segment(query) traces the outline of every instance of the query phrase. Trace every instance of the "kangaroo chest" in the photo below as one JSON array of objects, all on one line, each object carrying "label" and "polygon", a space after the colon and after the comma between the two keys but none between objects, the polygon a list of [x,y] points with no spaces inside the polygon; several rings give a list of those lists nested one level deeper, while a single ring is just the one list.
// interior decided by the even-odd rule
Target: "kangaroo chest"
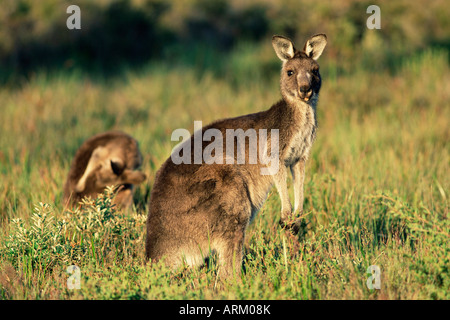
[{"label": "kangaroo chest", "polygon": [[310,107],[308,107],[303,114],[299,115],[296,128],[293,131],[290,136],[289,142],[288,142],[286,147],[284,161],[286,166],[290,166],[296,163],[301,159],[307,160],[309,156],[312,145],[315,139],[317,126],[315,114],[314,110]]}]

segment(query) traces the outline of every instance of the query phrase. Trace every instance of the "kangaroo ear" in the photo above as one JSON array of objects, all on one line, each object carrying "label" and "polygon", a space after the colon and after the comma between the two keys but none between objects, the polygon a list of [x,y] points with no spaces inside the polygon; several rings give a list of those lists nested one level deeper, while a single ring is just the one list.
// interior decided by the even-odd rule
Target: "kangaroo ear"
[{"label": "kangaroo ear", "polygon": [[114,174],[118,176],[120,176],[123,172],[125,168],[124,164],[123,163],[120,159],[110,159],[111,168]]},{"label": "kangaroo ear", "polygon": [[295,49],[293,43],[290,39],[280,36],[273,36],[272,40],[272,44],[275,51],[278,57],[284,62],[288,60],[293,58],[295,53]]},{"label": "kangaroo ear", "polygon": [[140,171],[136,170],[132,171],[134,170],[125,169],[123,172],[122,177],[123,183],[126,184],[139,184],[145,181],[146,177],[146,175]]},{"label": "kangaroo ear", "polygon": [[327,38],[325,34],[318,34],[313,36],[307,40],[303,49],[303,50],[306,54],[306,55],[315,60],[317,60],[321,55],[327,43]]}]

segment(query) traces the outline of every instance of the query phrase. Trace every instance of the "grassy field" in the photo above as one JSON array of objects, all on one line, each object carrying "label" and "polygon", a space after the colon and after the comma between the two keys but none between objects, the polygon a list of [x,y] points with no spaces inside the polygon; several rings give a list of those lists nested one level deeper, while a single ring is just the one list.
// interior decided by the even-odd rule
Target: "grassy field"
[{"label": "grassy field", "polygon": [[[384,40],[367,32],[357,53],[343,51],[354,46],[342,38],[351,27],[340,20],[336,33],[330,18],[327,31],[330,42],[320,60],[323,83],[318,106],[319,130],[306,171],[304,229],[297,237],[279,228],[280,199],[274,188],[247,232],[244,251],[243,272],[239,281],[222,282],[215,263],[193,270],[170,271],[163,263],[144,264],[145,225],[149,196],[156,172],[177,142],[170,142],[171,132],[179,127],[193,130],[194,120],[201,120],[204,125],[217,119],[241,115],[266,109],[279,100],[279,63],[268,38],[258,42],[242,41],[225,53],[207,47],[194,45],[166,60],[152,60],[138,67],[121,67],[114,77],[97,76],[80,68],[37,69],[18,85],[0,86],[0,299],[413,299],[450,299],[449,197],[450,183],[450,73],[448,48],[419,46],[408,54],[390,56],[388,49],[379,49]],[[83,141],[93,135],[111,129],[123,130],[138,139],[144,159],[142,169],[149,179],[137,188],[132,212],[117,211],[111,204],[112,193],[108,189],[100,199],[88,200],[72,211],[62,206],[62,190],[73,156]],[[77,265],[81,272],[81,290],[69,290],[67,267]],[[381,289],[367,289],[368,269],[372,264],[380,267]],[[183,8],[177,0],[170,14],[177,16]],[[408,11],[407,19],[415,20],[416,15]],[[323,6],[317,12],[332,15]],[[347,54],[358,59],[342,59]],[[183,48],[172,46],[173,53]]]},{"label": "grassy field", "polygon": [[[396,72],[357,70],[351,74],[333,77],[333,67],[325,65],[322,70],[323,84],[318,110],[319,132],[307,169],[305,197],[305,231],[296,238],[278,227],[280,202],[274,189],[247,234],[241,281],[225,283],[221,281],[214,263],[198,270],[183,270],[173,274],[162,264],[144,265],[145,223],[148,199],[156,170],[168,156],[175,143],[170,141],[170,133],[177,128],[192,129],[194,120],[202,120],[204,124],[219,118],[235,116],[264,109],[279,99],[278,71],[269,68],[265,77],[260,74],[262,64],[276,61],[268,42],[259,47],[242,46],[226,60],[223,74],[199,73],[190,68],[149,64],[139,72],[128,72],[120,80],[96,81],[76,73],[37,74],[25,85],[16,89],[0,89],[1,110],[0,125],[0,169],[2,180],[0,187],[0,297],[4,299],[448,299],[450,291],[448,238],[450,230],[448,217],[450,110],[450,74],[447,51],[427,50],[402,61]],[[148,181],[139,187],[135,196],[136,206],[132,213],[118,212],[110,205],[110,194],[71,211],[62,207],[62,188],[73,155],[83,140],[94,134],[111,128],[124,130],[138,139],[144,158],[143,170],[148,176]],[[74,264],[81,269],[81,290],[68,290],[66,268]],[[369,290],[366,286],[369,265],[378,265],[381,271],[381,290]]]}]

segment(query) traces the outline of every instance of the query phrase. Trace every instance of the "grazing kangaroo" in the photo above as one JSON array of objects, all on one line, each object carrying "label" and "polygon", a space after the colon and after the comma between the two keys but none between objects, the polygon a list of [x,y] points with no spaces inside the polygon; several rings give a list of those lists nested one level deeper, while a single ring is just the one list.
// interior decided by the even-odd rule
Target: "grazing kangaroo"
[{"label": "grazing kangaroo", "polygon": [[116,196],[114,201],[120,208],[128,208],[132,203],[133,185],[141,183],[146,179],[146,175],[137,170],[142,164],[142,156],[139,150],[137,141],[129,135],[119,131],[110,131],[93,136],[86,140],[80,147],[76,153],[71,166],[64,188],[64,202],[67,204],[74,204],[78,202],[85,196],[96,197],[98,194],[103,192],[106,186],[114,185],[118,187]]},{"label": "grazing kangaroo", "polygon": [[[201,129],[203,134],[209,130],[215,130],[230,139],[225,133],[229,129],[242,130],[278,130],[278,146],[272,140],[267,144],[269,150],[278,148],[278,171],[270,175],[261,174],[262,163],[248,163],[249,158],[246,153],[247,162],[240,164],[194,162],[176,164],[170,157],[157,172],[151,195],[147,223],[146,257],[155,261],[165,257],[165,262],[174,267],[185,264],[191,266],[201,264],[210,253],[218,254],[218,262],[226,277],[240,272],[245,231],[250,222],[263,204],[272,185],[275,184],[280,196],[282,205],[280,224],[297,234],[301,220],[295,218],[295,214],[303,211],[303,188],[305,172],[305,162],[308,158],[317,129],[316,108],[321,82],[317,60],[325,48],[327,42],[325,34],[318,34],[307,40],[302,51],[297,50],[291,40],[280,36],[273,36],[272,44],[278,57],[282,60],[281,78],[280,82],[282,99],[268,110],[261,112],[215,122]],[[288,168],[292,171],[294,184],[295,200],[294,213],[289,199],[286,179]],[[191,160],[195,158],[195,132],[190,139]],[[206,150],[212,139],[203,139],[201,146],[202,152]],[[245,140],[245,151],[254,148]],[[230,157],[228,150],[224,157]],[[232,156],[236,159],[237,155],[234,151]]]}]

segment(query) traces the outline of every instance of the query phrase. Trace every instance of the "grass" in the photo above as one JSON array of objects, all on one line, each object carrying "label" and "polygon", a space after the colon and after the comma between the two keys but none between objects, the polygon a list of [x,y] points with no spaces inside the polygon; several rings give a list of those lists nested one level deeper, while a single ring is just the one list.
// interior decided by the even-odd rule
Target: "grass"
[{"label": "grass", "polygon": [[[447,51],[427,50],[402,60],[393,72],[386,70],[374,72],[361,66],[346,74],[338,74],[332,64],[327,65],[325,51],[322,68],[323,85],[318,109],[319,131],[306,172],[305,205],[305,229],[297,238],[279,228],[280,201],[275,190],[271,192],[263,208],[247,232],[241,281],[222,282],[214,262],[200,269],[172,272],[162,263],[144,264],[145,221],[149,196],[156,171],[169,155],[174,143],[170,141],[170,133],[177,128],[187,128],[192,132],[194,119],[206,124],[216,119],[240,115],[265,109],[279,99],[277,61],[266,42],[260,45],[240,46],[226,58],[210,56],[212,66],[220,63],[220,67],[195,69],[183,64],[172,66],[152,62],[138,72],[128,72],[119,80],[95,80],[77,72],[37,73],[19,88],[0,88],[0,174],[0,298],[5,299],[449,299],[450,290],[448,237],[450,233],[448,216],[449,162],[450,76]],[[110,190],[97,200],[88,200],[72,211],[62,208],[62,187],[74,153],[85,138],[108,129],[122,129],[138,139],[144,158],[143,170],[149,178],[147,182],[138,187],[133,212],[121,212],[112,207]],[[366,287],[367,267],[377,264],[381,270],[381,290],[370,290]],[[66,268],[75,264],[81,269],[81,290],[68,290]]]}]

